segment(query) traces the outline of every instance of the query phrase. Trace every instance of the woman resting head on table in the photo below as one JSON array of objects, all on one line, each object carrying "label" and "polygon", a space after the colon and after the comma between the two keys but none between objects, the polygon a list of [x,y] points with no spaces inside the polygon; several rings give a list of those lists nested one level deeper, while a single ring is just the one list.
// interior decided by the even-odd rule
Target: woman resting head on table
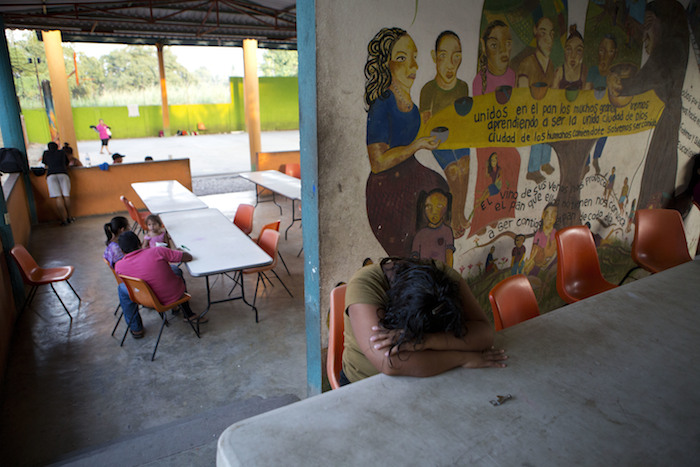
[{"label": "woman resting head on table", "polygon": [[504,367],[507,357],[502,349],[493,349],[494,330],[465,281],[458,272],[442,263],[431,260],[385,258],[380,263],[366,266],[357,271],[347,286],[345,303],[343,367],[340,380],[342,386],[381,372],[388,375],[433,376],[460,366],[467,368]]}]

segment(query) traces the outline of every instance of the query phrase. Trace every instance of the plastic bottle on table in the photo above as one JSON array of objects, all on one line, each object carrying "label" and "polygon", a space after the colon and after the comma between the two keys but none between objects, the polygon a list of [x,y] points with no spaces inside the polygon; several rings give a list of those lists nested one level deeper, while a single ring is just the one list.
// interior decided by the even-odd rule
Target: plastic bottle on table
[{"label": "plastic bottle on table", "polygon": [[91,162],[90,158],[89,153],[86,153],[85,156],[85,164],[88,168],[89,167],[91,166]]}]

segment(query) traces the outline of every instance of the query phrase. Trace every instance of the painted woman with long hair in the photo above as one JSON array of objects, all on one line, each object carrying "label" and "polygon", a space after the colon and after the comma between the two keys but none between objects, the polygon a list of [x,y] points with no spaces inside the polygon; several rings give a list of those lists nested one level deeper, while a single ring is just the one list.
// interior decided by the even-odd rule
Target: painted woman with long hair
[{"label": "painted woman with long hair", "polygon": [[480,40],[478,71],[472,83],[473,95],[483,95],[494,91],[501,86],[508,86],[515,87],[516,76],[514,71],[510,66],[512,39],[510,29],[502,20],[495,20],[488,24]]},{"label": "painted woman with long hair", "polygon": [[431,150],[436,149],[439,143],[435,137],[416,138],[421,122],[419,108],[413,103],[410,93],[418,69],[416,45],[404,29],[397,28],[382,28],[368,44],[368,56],[365,68],[365,102],[368,108],[367,129],[367,147],[371,169],[366,188],[366,198],[368,217],[373,233],[387,253],[392,256],[410,257],[413,238],[416,231],[416,202],[421,191],[429,192],[437,187],[448,192],[447,183],[439,174],[419,163],[414,156],[419,149]]}]

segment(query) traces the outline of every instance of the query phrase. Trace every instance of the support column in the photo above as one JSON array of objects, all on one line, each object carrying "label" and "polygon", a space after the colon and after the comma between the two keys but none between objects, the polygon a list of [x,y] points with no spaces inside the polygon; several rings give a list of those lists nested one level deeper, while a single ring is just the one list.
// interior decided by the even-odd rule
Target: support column
[{"label": "support column", "polygon": [[72,147],[74,151],[74,155],[79,158],[74,126],[70,94],[62,46],[61,32],[57,30],[53,31],[42,31],[42,34],[50,79],[52,95],[56,113],[56,122],[58,130],[58,135],[61,143],[68,142]]},{"label": "support column", "polygon": [[244,103],[246,126],[249,138],[251,169],[257,171],[257,153],[261,151],[261,137],[260,116],[259,93],[259,87],[257,71],[257,40],[251,39],[247,39],[243,41],[244,64]]},{"label": "support column", "polygon": [[162,107],[162,116],[164,136],[170,136],[170,127],[169,110],[167,94],[165,70],[163,55],[163,44],[159,42],[156,44],[159,70]]},{"label": "support column", "polygon": [[[4,21],[0,15],[0,71],[0,130],[3,140],[3,146],[17,148],[23,155],[24,172],[20,175],[23,179],[30,212],[30,218],[33,225],[37,222],[35,204],[28,173],[28,166],[25,142],[20,117],[20,111],[13,79],[11,63],[5,34]],[[23,280],[14,260],[10,257],[9,252],[14,245],[14,240],[7,208],[6,200],[3,191],[0,186],[0,241],[9,273],[10,282],[16,307],[23,306],[25,295]]]},{"label": "support column", "polygon": [[305,110],[300,115],[300,130],[302,217],[303,221],[304,276],[305,321],[306,337],[307,375],[307,395],[310,397],[321,393],[322,383],[321,330],[322,323],[320,305],[320,277],[322,273],[320,266],[319,234],[318,163],[317,107],[316,32],[316,0],[297,0],[297,41],[299,54],[299,108]]}]

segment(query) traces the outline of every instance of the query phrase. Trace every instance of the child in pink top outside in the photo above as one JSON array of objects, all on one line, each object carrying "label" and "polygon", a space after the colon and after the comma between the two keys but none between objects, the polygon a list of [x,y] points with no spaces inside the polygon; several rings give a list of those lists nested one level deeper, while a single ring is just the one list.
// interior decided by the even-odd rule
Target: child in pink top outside
[{"label": "child in pink top outside", "polygon": [[146,218],[146,222],[148,229],[144,236],[144,243],[143,248],[164,247],[172,248],[172,242],[164,226],[162,221],[158,215],[151,214]]}]

